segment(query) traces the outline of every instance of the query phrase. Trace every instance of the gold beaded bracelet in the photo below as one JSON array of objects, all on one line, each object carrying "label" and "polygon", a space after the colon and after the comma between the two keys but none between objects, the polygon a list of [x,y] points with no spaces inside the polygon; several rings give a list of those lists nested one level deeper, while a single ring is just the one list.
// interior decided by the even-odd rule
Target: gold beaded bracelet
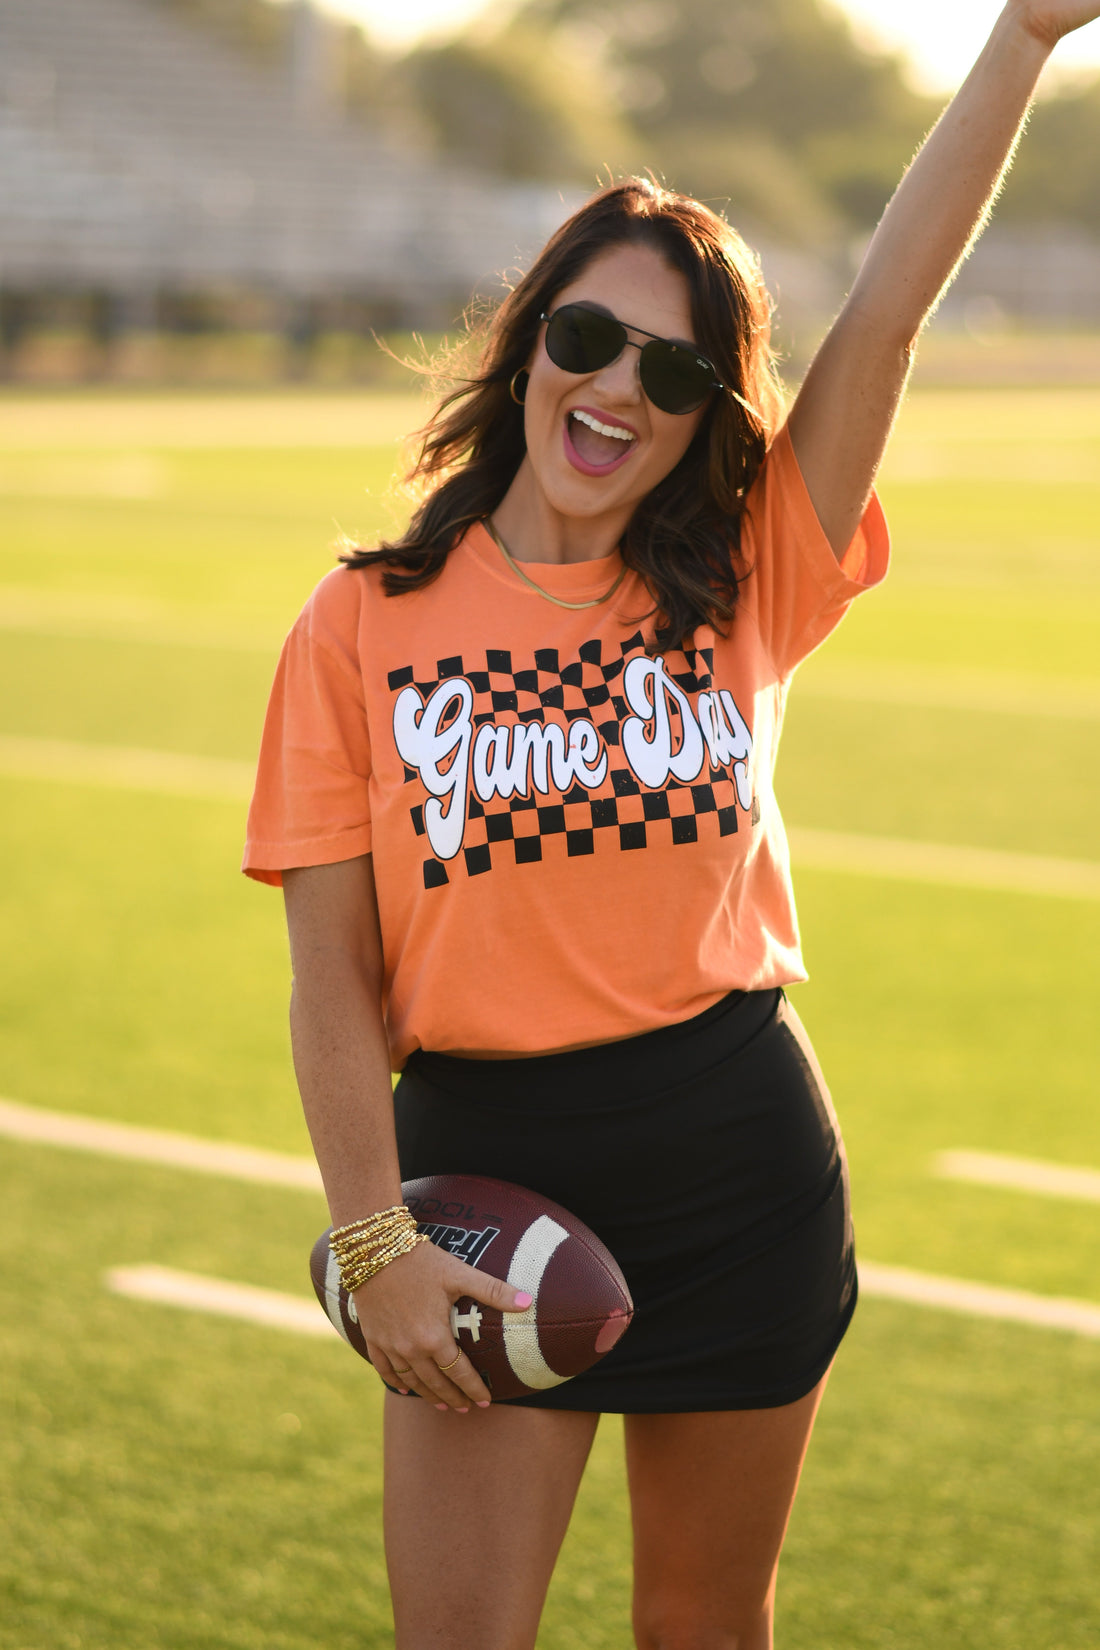
[{"label": "gold beaded bracelet", "polygon": [[397,1258],[410,1251],[420,1243],[428,1241],[426,1235],[417,1233],[407,1235],[382,1251],[341,1266],[341,1278],[347,1292],[351,1293]]},{"label": "gold beaded bracelet", "polygon": [[415,1223],[411,1221],[405,1222],[393,1222],[373,1233],[364,1235],[359,1234],[350,1239],[343,1239],[335,1243],[330,1242],[330,1246],[337,1257],[348,1257],[384,1247],[399,1237],[418,1231]]},{"label": "gold beaded bracelet", "polygon": [[330,1248],[337,1261],[343,1287],[350,1294],[392,1261],[428,1239],[426,1234],[420,1232],[407,1206],[402,1203],[334,1229],[329,1236]]},{"label": "gold beaded bracelet", "polygon": [[398,1230],[415,1229],[415,1222],[406,1205],[398,1205],[365,1218],[334,1229],[330,1235],[330,1246],[335,1251],[339,1252],[368,1243],[375,1242]]},{"label": "gold beaded bracelet", "polygon": [[371,1230],[396,1218],[400,1220],[404,1217],[413,1219],[406,1204],[399,1204],[376,1212],[368,1216],[346,1224],[333,1230],[330,1235],[330,1244],[335,1245],[347,1240],[354,1234],[367,1230]]}]

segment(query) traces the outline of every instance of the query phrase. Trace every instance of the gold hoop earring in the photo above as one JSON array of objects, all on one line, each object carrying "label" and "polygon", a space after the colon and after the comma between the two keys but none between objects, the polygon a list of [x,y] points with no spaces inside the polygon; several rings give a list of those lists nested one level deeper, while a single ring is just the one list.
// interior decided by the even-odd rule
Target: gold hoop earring
[{"label": "gold hoop earring", "polygon": [[[523,406],[525,401],[526,392],[530,374],[524,369],[519,369],[513,376],[509,384],[509,392],[512,400],[518,405]],[[517,386],[521,387],[523,393],[518,393]],[[519,385],[522,379],[522,386]]]}]

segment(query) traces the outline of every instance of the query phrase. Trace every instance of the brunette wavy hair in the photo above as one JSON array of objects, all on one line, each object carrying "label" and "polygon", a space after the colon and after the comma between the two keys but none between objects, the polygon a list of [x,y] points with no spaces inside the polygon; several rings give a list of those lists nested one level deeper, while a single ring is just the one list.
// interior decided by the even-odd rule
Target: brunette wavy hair
[{"label": "brunette wavy hair", "polygon": [[687,280],[696,340],[728,390],[716,393],[694,438],[676,467],[638,504],[620,544],[622,559],[647,583],[658,619],[654,641],[658,648],[678,647],[701,622],[722,630],[736,607],[738,579],[747,573],[739,555],[740,521],[746,497],[782,415],[783,396],[770,343],[772,305],[755,255],[727,222],[701,203],[636,176],[601,190],[558,229],[528,272],[495,310],[485,327],[478,369],[445,396],[419,437],[418,456],[406,479],[424,495],[403,537],[374,550],[356,549],[340,557],[350,569],[382,564],[384,591],[393,596],[420,588],[439,576],[448,555],[471,524],[490,515],[505,495],[525,454],[523,411],[510,394],[511,381],[529,359],[538,335],[541,315],[600,253],[622,245],[644,245],[655,250]]}]

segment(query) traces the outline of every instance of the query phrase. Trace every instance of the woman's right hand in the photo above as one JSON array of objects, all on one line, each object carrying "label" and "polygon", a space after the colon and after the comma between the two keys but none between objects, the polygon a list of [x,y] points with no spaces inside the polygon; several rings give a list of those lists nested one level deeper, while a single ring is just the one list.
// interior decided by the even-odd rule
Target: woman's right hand
[{"label": "woman's right hand", "polygon": [[466,1413],[471,1404],[487,1408],[492,1396],[470,1361],[456,1343],[451,1327],[451,1307],[464,1295],[502,1312],[523,1312],[532,1304],[530,1296],[456,1258],[430,1243],[423,1243],[388,1264],[354,1292],[353,1299],[372,1365],[385,1382],[403,1392],[414,1392],[439,1408]]}]

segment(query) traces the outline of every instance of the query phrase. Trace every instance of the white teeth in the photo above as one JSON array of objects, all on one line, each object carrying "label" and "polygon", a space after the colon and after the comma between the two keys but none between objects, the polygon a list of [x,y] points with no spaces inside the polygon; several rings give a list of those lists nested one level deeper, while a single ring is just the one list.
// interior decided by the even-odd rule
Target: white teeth
[{"label": "white teeth", "polygon": [[619,426],[609,425],[603,423],[591,414],[583,410],[574,409],[571,415],[595,431],[604,435],[627,442],[632,442],[635,438],[631,432]]}]

